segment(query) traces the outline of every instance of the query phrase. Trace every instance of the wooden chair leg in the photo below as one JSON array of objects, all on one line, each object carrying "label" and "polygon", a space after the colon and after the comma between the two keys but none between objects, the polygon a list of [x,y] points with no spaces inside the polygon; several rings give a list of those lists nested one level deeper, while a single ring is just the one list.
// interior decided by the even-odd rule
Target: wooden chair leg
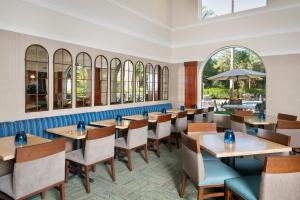
[{"label": "wooden chair leg", "polygon": [[179,137],[180,133],[176,133],[176,137],[175,135],[176,139],[176,143],[178,150],[180,146],[179,145]]},{"label": "wooden chair leg", "polygon": [[185,173],[183,171],[182,178],[182,182],[181,191],[179,196],[182,198],[183,198],[185,192],[186,186],[186,181],[187,177]]},{"label": "wooden chair leg", "polygon": [[232,192],[229,188],[225,187],[225,200],[232,200]]},{"label": "wooden chair leg", "polygon": [[144,147],[144,158],[146,163],[150,162],[148,160],[148,153],[147,144],[145,144]]},{"label": "wooden chair leg", "polygon": [[115,167],[114,158],[111,158],[110,165],[111,163],[111,171],[112,175],[112,179],[115,183],[116,178],[115,175]]},{"label": "wooden chair leg", "polygon": [[69,161],[65,161],[65,183],[69,182],[68,181],[69,171]]},{"label": "wooden chair leg", "polygon": [[62,183],[59,187],[60,196],[60,200],[65,200],[65,192],[64,183]]},{"label": "wooden chair leg", "polygon": [[91,168],[94,173],[96,170],[96,164],[92,165],[92,166]]},{"label": "wooden chair leg", "polygon": [[90,188],[89,173],[89,167],[88,166],[84,166],[85,176],[86,181],[85,179],[86,185],[86,192],[89,193],[90,193]]},{"label": "wooden chair leg", "polygon": [[129,149],[130,150],[126,150],[128,159],[128,167],[131,172],[132,170],[132,161],[131,154],[131,150]]},{"label": "wooden chair leg", "polygon": [[40,195],[42,200],[43,199],[45,198],[45,192],[44,191],[42,192],[41,193]]},{"label": "wooden chair leg", "polygon": [[198,187],[198,196],[197,200],[203,200],[204,198],[204,188],[202,187]]},{"label": "wooden chair leg", "polygon": [[169,150],[169,152],[172,152],[172,139],[171,141],[172,137],[170,135],[168,138]]},{"label": "wooden chair leg", "polygon": [[156,145],[156,153],[159,158],[160,158],[160,141],[158,140],[155,141]]}]

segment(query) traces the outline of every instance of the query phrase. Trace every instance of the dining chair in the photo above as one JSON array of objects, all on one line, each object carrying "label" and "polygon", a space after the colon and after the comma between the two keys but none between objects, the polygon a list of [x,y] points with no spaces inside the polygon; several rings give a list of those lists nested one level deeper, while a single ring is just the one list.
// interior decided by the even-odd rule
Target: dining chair
[{"label": "dining chair", "polygon": [[267,157],[265,162],[264,169],[261,175],[255,176],[248,176],[230,179],[225,180],[225,200],[230,200],[234,198],[232,197],[237,195],[238,199],[253,200],[281,200],[285,199],[292,200],[300,200],[300,156],[278,156],[276,157]]},{"label": "dining chair", "polygon": [[58,189],[60,193],[60,199],[64,200],[65,198],[64,182],[65,176],[65,140],[61,138],[46,143],[16,148],[15,160],[13,173],[0,177],[0,191],[4,193],[14,199],[19,199],[17,200],[25,199],[40,194],[43,198],[46,191],[52,188]]},{"label": "dining chair", "polygon": [[[112,180],[115,181],[115,171],[114,156],[115,134],[115,126],[110,126],[112,127],[98,128],[87,130],[87,133],[84,148],[73,151],[66,154],[66,183],[68,179],[69,169],[74,171],[74,165],[80,166],[80,170],[84,167],[85,184],[86,192],[90,194],[90,185],[89,172],[91,168],[95,172],[95,167],[97,163],[104,162],[109,162],[111,166]],[[78,170],[78,167],[75,169]]]},{"label": "dining chair", "polygon": [[161,115],[157,117],[157,122],[156,126],[154,130],[148,130],[148,139],[150,143],[154,143],[156,146],[156,153],[159,158],[160,156],[160,141],[163,140],[167,140],[169,144],[169,150],[171,153],[171,114],[167,114],[165,115]]},{"label": "dining chair", "polygon": [[123,152],[127,155],[128,159],[128,167],[131,172],[132,170],[132,161],[131,150],[134,149],[143,148],[144,150],[144,160],[148,163],[147,139],[148,133],[148,121],[149,120],[145,119],[143,120],[131,121],[129,125],[128,130],[127,138],[125,140],[125,137],[120,137],[115,140],[115,147],[117,151],[115,152],[119,153],[123,153]]},{"label": "dining chair", "polygon": [[248,117],[253,115],[253,112],[250,110],[235,110],[234,115],[236,115],[244,117]]},{"label": "dining chair", "polygon": [[300,151],[300,121],[292,121],[282,120],[278,120],[276,130],[277,133],[280,133],[286,135],[291,136],[291,140],[290,144],[293,149],[293,151],[299,153]]},{"label": "dining chair", "polygon": [[[217,134],[217,127],[216,123],[190,123],[189,125],[188,123],[187,134],[188,135],[192,137],[196,137],[203,134]],[[202,150],[201,153],[204,160],[220,160],[206,151]]]},{"label": "dining chair", "polygon": [[194,113],[194,118],[193,122],[195,123],[200,122],[204,122],[203,111],[203,109],[196,109]]},{"label": "dining chair", "polygon": [[297,116],[287,114],[279,113],[278,112],[277,119],[280,120],[295,121],[297,120]]},{"label": "dining chair", "polygon": [[[232,178],[239,177],[239,173],[220,161],[207,160],[203,160],[200,149],[200,146],[197,140],[183,133],[182,134],[182,173],[183,171],[181,190],[179,195],[182,199],[185,192],[187,177],[195,184],[198,191],[198,200],[200,200],[215,197],[219,197],[224,196],[224,192],[222,190],[224,187],[224,180]],[[215,191],[211,193],[205,193],[205,189],[221,189],[221,191]]]},{"label": "dining chair", "polygon": [[213,122],[214,120],[214,107],[208,107],[208,111],[206,115],[207,121],[208,122]]},{"label": "dining chair", "polygon": [[230,120],[231,118],[231,128],[233,131],[247,133],[247,130],[246,125],[244,119],[244,117],[242,116],[235,115],[231,115]]},{"label": "dining chair", "polygon": [[171,129],[171,137],[175,138],[176,144],[178,149],[179,147],[179,139],[182,131],[186,131],[187,129],[187,123],[188,125],[187,118],[187,113],[186,111],[184,112],[178,112],[177,115],[176,119],[175,124],[172,124]]}]

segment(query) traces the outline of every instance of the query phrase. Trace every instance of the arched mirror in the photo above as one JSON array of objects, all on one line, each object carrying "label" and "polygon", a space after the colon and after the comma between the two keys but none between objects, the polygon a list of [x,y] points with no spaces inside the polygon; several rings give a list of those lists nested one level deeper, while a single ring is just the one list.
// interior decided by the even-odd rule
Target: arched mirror
[{"label": "arched mirror", "polygon": [[76,107],[87,107],[91,106],[92,85],[92,61],[90,55],[84,52],[81,52],[77,55],[76,60]]},{"label": "arched mirror", "polygon": [[138,102],[143,102],[144,100],[144,90],[145,86],[144,81],[144,66],[142,62],[140,61],[138,61],[135,66],[135,101]]},{"label": "arched mirror", "polygon": [[133,61],[127,60],[124,62],[123,69],[124,74],[123,77],[123,102],[125,103],[129,103],[133,102],[134,96],[134,66],[132,62]]},{"label": "arched mirror", "polygon": [[161,67],[160,65],[156,65],[154,71],[154,99],[155,101],[160,100],[161,100]]},{"label": "arched mirror", "polygon": [[48,76],[49,60],[48,53],[46,49],[40,45],[32,45],[27,48],[25,55],[25,95],[26,93],[25,102],[25,111],[28,112],[40,111],[44,111],[48,110]]},{"label": "arched mirror", "polygon": [[164,68],[163,66],[162,75],[162,99],[164,100],[168,100],[169,88],[169,70],[167,66],[165,66]]},{"label": "arched mirror", "polygon": [[53,57],[53,68],[54,72],[53,77],[53,107],[54,109],[58,109],[71,108],[72,106],[72,57],[69,51],[61,48],[61,49],[56,50]]},{"label": "arched mirror", "polygon": [[110,104],[121,104],[122,102],[121,95],[121,91],[122,65],[121,61],[117,58],[113,58],[110,63]]},{"label": "arched mirror", "polygon": [[105,56],[101,55],[100,55],[96,57],[95,62],[95,105],[107,105],[108,91],[108,62]]},{"label": "arched mirror", "polygon": [[148,101],[153,101],[153,97],[154,87],[153,89],[154,83],[154,78],[153,67],[151,63],[147,63],[149,64],[146,64],[145,71],[145,100]]}]

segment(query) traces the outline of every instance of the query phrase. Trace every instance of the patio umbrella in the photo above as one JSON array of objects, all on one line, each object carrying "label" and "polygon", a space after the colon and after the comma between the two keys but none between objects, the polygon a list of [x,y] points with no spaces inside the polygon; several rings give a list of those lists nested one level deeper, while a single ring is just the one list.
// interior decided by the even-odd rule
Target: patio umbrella
[{"label": "patio umbrella", "polygon": [[[216,75],[208,78],[208,80],[236,80],[236,81],[248,79],[254,78],[258,78],[265,77],[266,75],[266,74],[261,72],[244,69],[235,68],[230,70]],[[237,84],[237,93],[239,99],[239,89]]]}]

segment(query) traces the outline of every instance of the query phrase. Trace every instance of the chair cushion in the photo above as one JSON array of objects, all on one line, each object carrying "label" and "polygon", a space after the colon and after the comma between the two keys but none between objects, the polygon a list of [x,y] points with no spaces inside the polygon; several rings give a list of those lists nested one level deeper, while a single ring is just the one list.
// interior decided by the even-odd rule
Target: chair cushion
[{"label": "chair cushion", "polygon": [[15,196],[13,192],[12,179],[12,174],[10,174],[0,177],[0,191],[15,199]]},{"label": "chair cushion", "polygon": [[220,161],[210,160],[204,160],[205,176],[205,180],[198,183],[199,186],[216,185],[224,184],[224,181],[227,179],[238,177],[240,177],[240,174],[230,167]]},{"label": "chair cushion", "polygon": [[126,141],[124,137],[120,137],[116,139],[115,140],[115,147],[123,148],[124,149],[128,149],[127,146],[127,145]]},{"label": "chair cushion", "polygon": [[68,160],[78,163],[85,165],[87,165],[87,164],[84,158],[82,149],[77,149],[79,150],[72,151],[68,153],[66,153],[66,160]]},{"label": "chair cushion", "polygon": [[236,158],[235,161],[235,169],[241,174],[245,176],[256,175],[260,175],[262,171],[264,166],[264,162],[260,160],[258,160],[251,156],[252,157]]},{"label": "chair cushion", "polygon": [[229,179],[225,181],[225,186],[229,188],[235,193],[242,197],[244,199],[251,200],[255,200],[259,199],[259,192],[260,182],[261,176],[244,176],[246,177],[241,177],[237,178]]},{"label": "chair cushion", "polygon": [[201,152],[203,160],[218,160],[220,159],[214,156],[208,152],[204,150],[201,151]]},{"label": "chair cushion", "polygon": [[153,130],[148,130],[148,138],[153,139],[158,139],[158,138],[154,132]]}]

